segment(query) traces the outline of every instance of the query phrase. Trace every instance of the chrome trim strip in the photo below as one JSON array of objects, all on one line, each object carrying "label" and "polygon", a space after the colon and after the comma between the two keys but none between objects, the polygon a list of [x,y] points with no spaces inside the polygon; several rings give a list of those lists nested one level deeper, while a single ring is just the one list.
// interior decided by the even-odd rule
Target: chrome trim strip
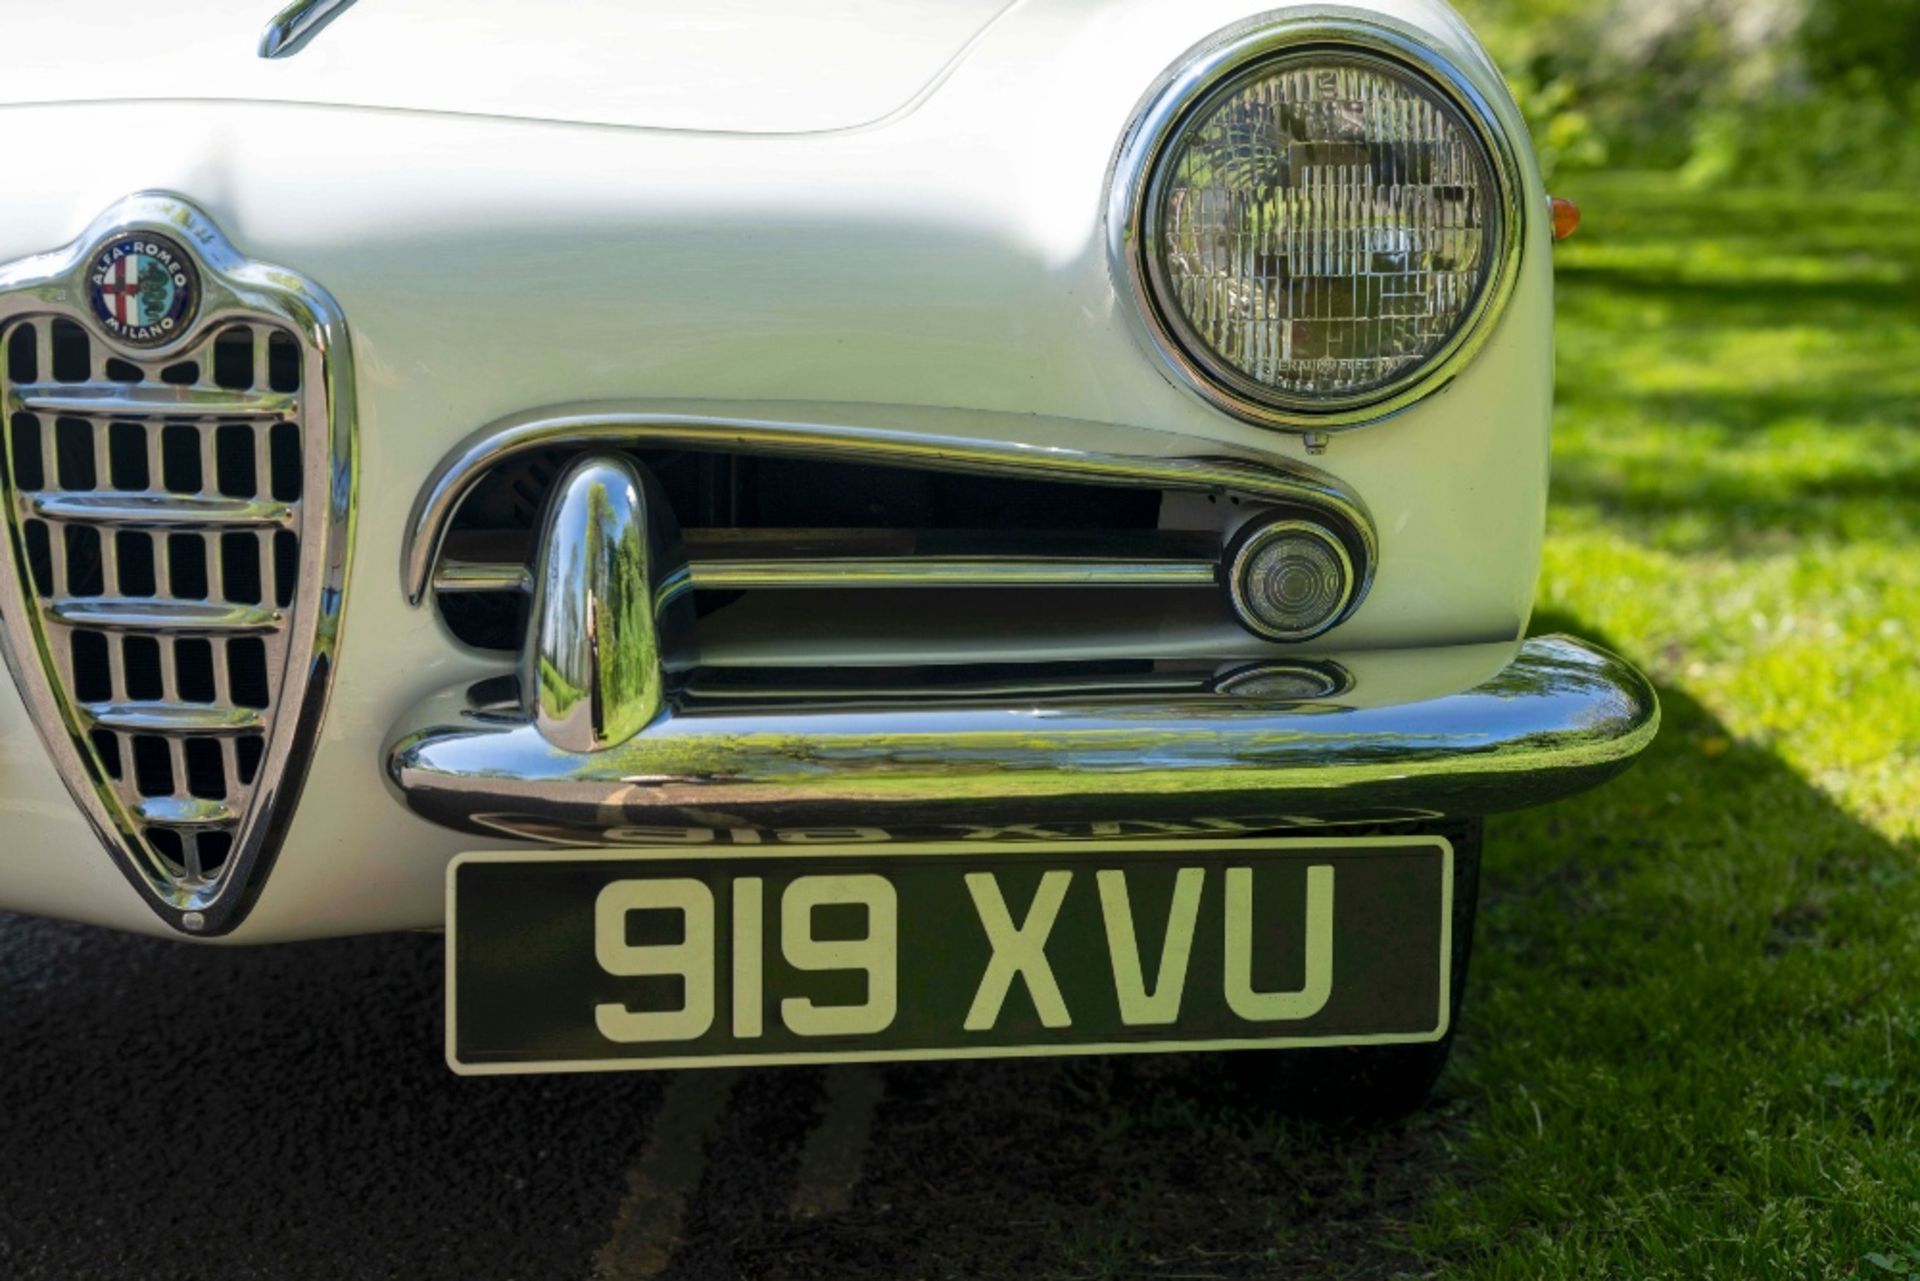
[{"label": "chrome trim strip", "polygon": [[531,571],[523,564],[499,562],[471,562],[448,558],[441,561],[435,571],[431,586],[435,593],[492,592],[531,592],[533,583]]},{"label": "chrome trim strip", "polygon": [[1259,502],[1303,507],[1324,516],[1356,538],[1361,577],[1344,618],[1363,600],[1378,560],[1377,535],[1360,497],[1329,475],[1289,460],[1228,457],[1153,457],[1113,454],[880,428],[689,413],[650,412],[611,406],[588,405],[544,410],[503,420],[472,434],[440,463],[416,497],[402,554],[402,582],[409,602],[417,606],[425,599],[452,514],[484,473],[510,458],[533,450],[643,445],[805,457],[833,457],[870,464],[1239,495]]},{"label": "chrome trim strip", "polygon": [[178,416],[256,418],[282,417],[292,412],[297,401],[295,395],[266,391],[236,391],[181,387],[109,387],[65,386],[55,383],[36,383],[14,388],[9,398],[26,411],[51,414],[106,415],[137,418]]},{"label": "chrome trim strip", "polygon": [[1131,821],[1245,820],[1280,813],[1329,819],[1403,810],[1473,815],[1539,804],[1597,785],[1627,766],[1658,732],[1659,705],[1651,685],[1625,661],[1576,639],[1549,637],[1525,641],[1509,665],[1471,690],[1399,705],[1212,691],[1182,697],[1021,699],[990,706],[949,706],[938,703],[783,708],[776,719],[751,710],[669,714],[619,748],[593,753],[558,752],[528,722],[470,702],[465,688],[436,697],[406,717],[388,757],[389,776],[412,809],[431,821],[462,831],[579,843],[659,840],[661,828],[859,824],[885,827],[948,822],[1007,824]]},{"label": "chrome trim strip", "polygon": [[152,734],[181,734],[203,736],[233,736],[259,732],[265,724],[258,711],[250,708],[158,702],[84,703],[79,708],[95,727],[125,732]]},{"label": "chrome trim strip", "polygon": [[[1160,531],[1101,537],[1041,532],[768,528],[706,528],[683,530],[678,550],[686,559],[674,582],[675,590],[895,588],[1114,587],[1211,587],[1219,580],[1219,536],[1212,532]],[[532,578],[519,559],[466,559],[448,550],[435,567],[432,589],[437,593],[530,591]],[[470,547],[499,556],[503,548],[484,546],[484,536]]]},{"label": "chrome trim strip", "polygon": [[1207,672],[1169,673],[1152,672],[984,679],[896,686],[881,680],[891,669],[852,669],[813,673],[764,668],[695,669],[679,690],[688,703],[739,706],[745,704],[810,704],[815,707],[866,702],[912,702],[923,706],[937,702],[1051,699],[1062,697],[1184,695],[1205,694],[1214,688],[1213,679]]},{"label": "chrome trim strip", "polygon": [[54,618],[69,626],[108,630],[163,630],[178,635],[244,634],[277,631],[284,620],[278,611],[217,603],[200,603],[165,600],[66,598],[52,601],[47,609]]},{"label": "chrome trim strip", "polygon": [[683,711],[764,709],[773,714],[784,714],[798,704],[813,712],[906,703],[920,708],[1103,699],[1148,706],[1171,697],[1188,698],[1285,686],[1300,701],[1328,698],[1351,689],[1351,677],[1341,665],[1323,660],[1279,660],[1229,666],[1221,670],[1198,669],[1104,673],[1033,674],[969,679],[930,679],[930,673],[884,668],[815,671],[768,668],[703,668],[693,670],[678,688],[679,705]]},{"label": "chrome trim strip", "polygon": [[[53,651],[47,631],[51,603],[32,595],[21,525],[29,506],[9,490],[2,519],[12,565],[0,574],[0,649],[50,754],[80,809],[122,872],[159,917],[181,932],[218,936],[238,926],[256,899],[284,837],[315,750],[338,655],[355,515],[354,377],[348,331],[339,306],[324,289],[293,270],[244,257],[200,208],[172,192],[143,192],[124,198],[101,214],[75,241],[52,251],[0,265],[0,330],[20,319],[39,329],[43,348],[52,319],[68,319],[87,329],[97,356],[124,359],[155,380],[166,365],[194,357],[231,324],[279,328],[299,339],[303,493],[296,597],[288,611],[190,611],[187,630],[278,629],[266,643],[281,656],[266,739],[246,813],[235,818],[233,846],[216,872],[204,875],[195,844],[187,849],[188,878],[169,870],[140,836],[132,808],[105,774],[87,735],[96,725],[63,685],[66,659]],[[128,348],[96,325],[87,299],[86,276],[93,250],[119,236],[141,230],[162,234],[184,245],[199,263],[201,296],[196,313],[173,340],[151,348]],[[70,616],[93,626],[134,626],[136,610],[152,625],[170,627],[181,620],[173,600],[159,613],[148,602],[109,598],[60,601]],[[260,417],[223,390],[211,405],[154,409],[151,398],[131,398],[154,413],[199,418]],[[122,412],[113,400],[85,399],[81,411],[99,420]],[[228,679],[222,645],[214,645],[215,681]],[[109,646],[116,685],[125,678]],[[267,381],[264,359],[254,377]]]},{"label": "chrome trim strip", "polygon": [[257,50],[260,59],[273,59],[291,56],[329,22],[352,4],[355,0],[295,0],[273,16],[261,34]]},{"label": "chrome trim strip", "polygon": [[27,503],[35,515],[53,520],[138,527],[185,527],[289,526],[294,516],[290,505],[269,500],[179,495],[159,493],[63,493],[33,495]]},{"label": "chrome trim strip", "polygon": [[1216,583],[1218,571],[1214,560],[1135,561],[1126,559],[959,556],[924,556],[909,560],[847,558],[807,561],[752,559],[690,562],[687,567],[691,586],[698,589],[915,588],[1092,587],[1207,587]]},{"label": "chrome trim strip", "polygon": [[[843,558],[804,561],[785,558],[689,561],[676,585],[696,590],[895,588],[1130,587],[1208,587],[1218,580],[1218,563],[1207,559],[1152,561],[1089,558],[929,557],[908,560]],[[436,593],[530,591],[533,579],[525,567],[517,564],[442,560],[431,585]]]},{"label": "chrome trim strip", "polygon": [[[1303,16],[1261,16],[1227,29],[1187,53],[1148,94],[1120,143],[1110,172],[1106,221],[1109,267],[1117,294],[1127,299],[1136,334],[1176,380],[1218,409],[1252,424],[1297,432],[1327,432],[1365,426],[1399,412],[1445,386],[1484,346],[1506,306],[1519,273],[1526,223],[1521,196],[1523,170],[1512,139],[1501,125],[1492,98],[1505,92],[1495,79],[1482,81],[1436,52],[1417,30],[1381,15],[1354,9],[1328,7]],[[1161,307],[1150,276],[1158,229],[1149,213],[1150,195],[1162,153],[1189,111],[1231,78],[1267,58],[1317,48],[1383,57],[1419,74],[1452,99],[1481,136],[1501,190],[1500,237],[1491,274],[1473,314],[1435,356],[1389,388],[1317,409],[1256,399],[1252,388],[1227,385],[1246,380],[1225,375],[1200,354],[1189,351]]]},{"label": "chrome trim strip", "polygon": [[928,557],[965,557],[1031,560],[1118,560],[1141,562],[1214,558],[1221,541],[1217,530],[1052,530],[1002,526],[981,529],[799,528],[762,526],[692,528],[681,531],[687,558],[695,563],[760,559],[798,562],[851,559],[906,559]]}]

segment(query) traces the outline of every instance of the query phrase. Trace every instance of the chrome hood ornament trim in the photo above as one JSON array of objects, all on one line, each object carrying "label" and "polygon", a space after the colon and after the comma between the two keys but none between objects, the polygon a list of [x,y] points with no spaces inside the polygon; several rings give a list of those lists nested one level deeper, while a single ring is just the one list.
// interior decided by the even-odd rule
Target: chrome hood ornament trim
[{"label": "chrome hood ornament trim", "polygon": [[273,16],[261,34],[257,55],[264,60],[290,57],[330,22],[352,4],[355,0],[294,0]]},{"label": "chrome hood ornament trim", "polygon": [[302,275],[241,256],[204,212],[178,196],[147,192],[116,203],[68,247],[0,266],[1,517],[8,543],[0,571],[0,649],[66,785],[118,866],[158,915],[179,930],[216,935],[236,927],[256,897],[287,827],[317,738],[337,653],[349,556],[354,485],[351,360],[343,317],[333,299]]}]

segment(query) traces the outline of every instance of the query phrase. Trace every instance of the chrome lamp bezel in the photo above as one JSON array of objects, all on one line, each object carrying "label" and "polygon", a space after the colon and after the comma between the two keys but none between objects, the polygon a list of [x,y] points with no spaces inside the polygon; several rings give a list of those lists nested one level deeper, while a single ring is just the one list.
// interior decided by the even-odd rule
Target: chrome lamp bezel
[{"label": "chrome lamp bezel", "polygon": [[[1185,56],[1148,96],[1122,140],[1110,177],[1107,231],[1110,270],[1117,290],[1130,298],[1135,329],[1171,375],[1216,408],[1254,425],[1300,433],[1336,431],[1365,426],[1392,416],[1446,386],[1484,347],[1513,293],[1526,235],[1520,161],[1488,94],[1466,70],[1403,29],[1356,17],[1317,16],[1274,21],[1267,18],[1230,30]],[[1456,107],[1485,151],[1497,193],[1497,228],[1488,275],[1471,311],[1443,345],[1393,383],[1345,397],[1299,397],[1261,386],[1218,358],[1201,342],[1182,336],[1187,327],[1174,306],[1162,307],[1157,268],[1160,230],[1153,212],[1162,162],[1187,122],[1268,62],[1316,52],[1380,61],[1422,80]]]},{"label": "chrome lamp bezel", "polygon": [[[1340,538],[1330,529],[1316,521],[1297,519],[1277,519],[1253,526],[1239,537],[1223,567],[1223,574],[1236,617],[1247,631],[1269,641],[1291,643],[1312,639],[1330,630],[1353,613],[1357,583],[1353,558]],[[1253,557],[1268,544],[1281,537],[1306,537],[1321,543],[1331,553],[1340,569],[1344,591],[1338,603],[1321,620],[1302,628],[1278,628],[1263,620],[1247,599],[1244,579]]]}]

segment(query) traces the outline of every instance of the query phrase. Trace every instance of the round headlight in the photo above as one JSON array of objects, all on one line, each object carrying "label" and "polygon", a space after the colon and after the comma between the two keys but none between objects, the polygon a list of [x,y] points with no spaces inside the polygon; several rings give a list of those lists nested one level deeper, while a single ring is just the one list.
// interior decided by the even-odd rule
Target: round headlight
[{"label": "round headlight", "polygon": [[1173,83],[1131,139],[1123,253],[1155,342],[1189,382],[1220,405],[1253,421],[1318,429],[1380,417],[1429,389],[1457,361],[1510,282],[1509,256],[1516,244],[1511,165],[1479,97],[1459,74],[1398,36],[1357,26],[1336,39],[1322,27],[1249,36]]}]

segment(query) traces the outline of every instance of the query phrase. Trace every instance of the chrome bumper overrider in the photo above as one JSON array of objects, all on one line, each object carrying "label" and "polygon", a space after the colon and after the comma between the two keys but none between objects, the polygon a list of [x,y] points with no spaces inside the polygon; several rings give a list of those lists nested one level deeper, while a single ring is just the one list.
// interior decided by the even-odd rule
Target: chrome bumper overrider
[{"label": "chrome bumper overrider", "polygon": [[525,711],[511,680],[495,680],[433,698],[404,721],[388,759],[390,777],[416,813],[456,829],[562,843],[698,841],[730,828],[736,841],[766,830],[832,827],[888,835],[962,826],[972,835],[1046,824],[1090,835],[1137,833],[1145,823],[1198,832],[1317,823],[1486,814],[1551,801],[1596,785],[1624,769],[1653,738],[1660,718],[1655,691],[1632,666],[1598,648],[1559,636],[1527,640],[1504,670],[1461,692],[1390,705],[1367,705],[1364,681],[1331,691],[1273,688],[1245,678],[1107,684],[1086,690],[981,691],[964,698],[864,697],[843,690],[812,701],[685,699],[619,745],[585,752],[558,746]]}]

